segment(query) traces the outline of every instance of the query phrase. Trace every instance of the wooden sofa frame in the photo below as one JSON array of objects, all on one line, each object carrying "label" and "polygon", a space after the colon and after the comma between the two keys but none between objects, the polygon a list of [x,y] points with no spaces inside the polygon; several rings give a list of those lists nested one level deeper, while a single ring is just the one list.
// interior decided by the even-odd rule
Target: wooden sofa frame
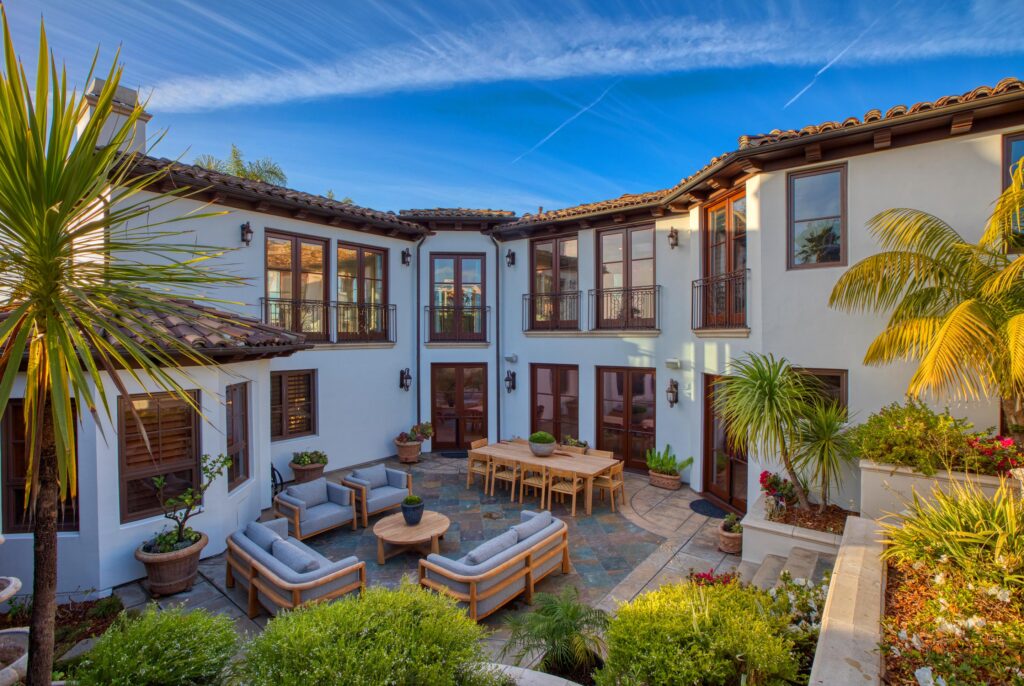
[{"label": "wooden sofa frame", "polygon": [[[353,490],[356,501],[354,504],[354,509],[361,508],[363,519],[363,527],[369,527],[368,520],[369,516],[401,507],[401,502],[394,505],[385,507],[371,512],[367,512],[367,500],[365,487],[360,484],[355,483],[343,478],[341,484]],[[411,472],[406,472],[406,487],[408,491],[408,495],[413,495],[412,475]]]},{"label": "wooden sofa frame", "polygon": [[[561,570],[563,574],[570,572],[570,561],[568,549],[568,528],[564,527],[561,531],[555,532],[533,546],[491,570],[477,575],[462,575],[440,566],[426,559],[419,560],[419,583],[424,586],[449,595],[468,604],[470,617],[478,621],[490,615],[517,597],[519,593],[511,596],[493,608],[482,614],[478,613],[477,608],[478,603],[496,594],[515,581],[525,576],[527,581],[523,590],[527,604],[532,604],[533,595],[536,584],[558,567],[553,567],[545,573],[536,576],[533,571],[557,555],[562,555]],[[525,559],[527,565],[500,582],[482,592],[477,591],[477,585],[499,575]],[[466,593],[456,591],[435,580],[426,577],[427,571],[457,582],[468,584],[470,592]],[[549,544],[557,538],[561,539],[559,544],[535,558],[535,551]]]},{"label": "wooden sofa frame", "polygon": [[[288,519],[294,528],[294,537],[300,541],[335,528],[339,528],[349,522],[345,521],[310,532],[303,532],[301,528],[299,509],[290,503],[281,499],[278,495],[273,498],[273,506],[272,510],[275,517]],[[356,496],[354,491],[352,497],[352,512],[351,527],[354,532],[357,528],[359,513],[355,500]]]}]

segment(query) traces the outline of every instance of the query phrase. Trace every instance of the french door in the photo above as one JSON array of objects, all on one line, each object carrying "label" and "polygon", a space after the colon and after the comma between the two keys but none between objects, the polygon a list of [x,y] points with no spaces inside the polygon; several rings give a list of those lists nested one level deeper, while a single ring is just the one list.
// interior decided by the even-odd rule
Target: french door
[{"label": "french door", "polygon": [[388,336],[387,297],[387,250],[352,244],[339,243],[337,249],[337,334],[339,340],[386,340]]},{"label": "french door", "polygon": [[304,333],[309,340],[324,340],[328,338],[327,303],[327,240],[267,230],[265,240],[265,275],[264,322],[294,331]]},{"label": "french door", "polygon": [[430,341],[486,341],[485,270],[485,257],[481,254],[431,254],[431,265]]},{"label": "french door", "polygon": [[747,499],[747,474],[748,466],[746,453],[736,449],[731,445],[727,435],[727,425],[714,410],[715,396],[715,382],[722,377],[708,374],[704,374],[704,424],[703,447],[703,472],[705,476],[705,491],[728,506],[742,513],[746,513]]},{"label": "french door", "polygon": [[487,366],[483,364],[459,364],[442,363],[431,365],[431,391],[432,421],[434,432],[432,444],[435,449],[468,449],[471,442],[487,437],[488,414],[487,409]]},{"label": "french door", "polygon": [[579,380],[577,365],[565,365],[531,364],[531,432],[544,431],[550,433],[560,442],[565,442],[568,436],[578,439]]},{"label": "french door", "polygon": [[612,451],[617,459],[624,460],[628,468],[646,469],[646,452],[655,445],[656,426],[655,422],[656,386],[654,369],[599,367],[597,371],[598,432],[597,449]]},{"label": "french door", "polygon": [[652,226],[604,231],[598,235],[598,264],[600,283],[596,293],[597,329],[652,328],[656,326],[657,292],[655,281],[655,231]]},{"label": "french door", "polygon": [[703,319],[699,328],[724,328],[746,325],[746,199],[744,194],[738,194],[718,201],[706,209],[703,231],[703,313]]}]

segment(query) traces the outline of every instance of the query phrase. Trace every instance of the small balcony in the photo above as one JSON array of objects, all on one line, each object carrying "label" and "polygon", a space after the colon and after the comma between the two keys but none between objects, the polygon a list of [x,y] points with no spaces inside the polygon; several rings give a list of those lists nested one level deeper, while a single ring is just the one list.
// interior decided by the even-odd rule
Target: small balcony
[{"label": "small balcony", "polygon": [[428,306],[424,307],[426,342],[435,343],[488,343],[488,323],[491,308],[487,306]]},{"label": "small balcony", "polygon": [[394,343],[396,339],[396,305],[355,303],[315,300],[302,300],[279,298],[261,298],[262,322],[305,334],[308,341],[324,343]]},{"label": "small balcony", "polygon": [[696,280],[692,284],[692,327],[694,331],[738,330],[748,329],[746,314],[747,286],[747,270],[743,269],[728,273]]},{"label": "small balcony", "polygon": [[523,331],[579,331],[580,291],[562,293],[532,293],[523,295],[522,308],[522,321]]},{"label": "small balcony", "polygon": [[592,330],[660,330],[660,312],[661,286],[645,286],[630,288],[596,289],[589,291],[590,301],[590,322]]}]

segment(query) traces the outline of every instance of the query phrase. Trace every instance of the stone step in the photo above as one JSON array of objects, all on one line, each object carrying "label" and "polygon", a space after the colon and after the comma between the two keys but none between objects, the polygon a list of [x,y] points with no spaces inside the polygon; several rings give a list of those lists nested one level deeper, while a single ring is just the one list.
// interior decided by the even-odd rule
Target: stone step
[{"label": "stone step", "polygon": [[791,551],[783,567],[782,572],[788,572],[792,580],[805,580],[812,579],[816,568],[819,555],[817,552],[795,546]]},{"label": "stone step", "polygon": [[786,559],[777,555],[767,555],[764,559],[754,575],[750,580],[751,585],[767,590],[775,586],[782,570],[786,563]]},{"label": "stone step", "polygon": [[735,571],[744,583],[751,581],[758,569],[760,565],[751,561],[742,561]]},{"label": "stone step", "polygon": [[817,584],[822,582],[826,573],[832,571],[835,566],[836,559],[834,555],[819,553],[812,577],[812,581]]}]

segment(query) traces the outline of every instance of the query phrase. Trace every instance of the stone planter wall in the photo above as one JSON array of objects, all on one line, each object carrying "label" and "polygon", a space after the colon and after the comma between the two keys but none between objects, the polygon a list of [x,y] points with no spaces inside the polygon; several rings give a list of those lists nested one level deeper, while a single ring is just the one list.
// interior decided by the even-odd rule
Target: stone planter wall
[{"label": "stone planter wall", "polygon": [[923,475],[910,468],[861,460],[859,464],[860,472],[860,502],[861,516],[877,520],[889,513],[897,514],[903,511],[912,500],[915,491],[924,499],[929,499],[935,486],[948,493],[952,481],[962,483],[969,478],[987,494],[993,495],[999,484],[999,477],[979,475],[968,475],[962,472],[938,472],[932,476]]},{"label": "stone planter wall", "polygon": [[769,553],[787,558],[794,547],[835,555],[838,551],[841,539],[840,535],[832,534],[767,520],[764,514],[764,503],[762,494],[748,507],[748,511],[742,521],[743,535],[742,560],[760,564]]}]

